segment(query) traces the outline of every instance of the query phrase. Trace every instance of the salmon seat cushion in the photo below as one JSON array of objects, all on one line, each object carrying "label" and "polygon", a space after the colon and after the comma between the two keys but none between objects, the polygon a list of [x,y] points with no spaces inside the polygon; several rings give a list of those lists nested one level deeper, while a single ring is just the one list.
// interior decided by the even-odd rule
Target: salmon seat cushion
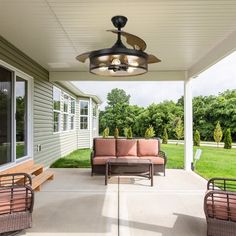
[{"label": "salmon seat cushion", "polygon": [[141,139],[139,140],[138,141],[138,155],[139,157],[146,156],[157,156],[159,152],[159,141],[156,139]]},{"label": "salmon seat cushion", "polygon": [[127,156],[137,156],[137,140],[122,139],[118,139],[117,142],[117,155],[118,157]]},{"label": "salmon seat cushion", "polygon": [[114,139],[95,139],[95,156],[116,156],[116,140]]}]

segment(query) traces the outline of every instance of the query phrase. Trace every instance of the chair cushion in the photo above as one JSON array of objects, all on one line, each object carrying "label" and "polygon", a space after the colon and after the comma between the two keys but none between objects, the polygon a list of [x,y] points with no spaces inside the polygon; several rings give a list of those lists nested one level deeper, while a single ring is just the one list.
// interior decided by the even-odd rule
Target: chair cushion
[{"label": "chair cushion", "polygon": [[227,194],[223,192],[220,194],[214,194],[213,197],[213,199],[210,195],[207,200],[207,210],[208,214],[210,217],[214,217],[218,219],[224,220],[228,220],[235,221],[236,223],[236,195],[232,195],[228,194],[229,198],[229,211],[228,209]]},{"label": "chair cushion", "polygon": [[159,151],[158,148],[159,150],[159,141],[156,139],[141,139],[139,140],[138,141],[138,156],[157,156]]},{"label": "chair cushion", "polygon": [[27,197],[27,193],[25,188],[23,187],[21,188],[14,188],[0,189],[0,215],[9,213],[26,211],[29,209],[31,201],[31,195],[28,194],[28,200]]},{"label": "chair cushion", "polygon": [[121,157],[126,156],[137,156],[137,140],[122,139],[118,139],[117,142],[117,156]]},{"label": "chair cushion", "polygon": [[95,156],[116,156],[116,140],[114,139],[95,139]]},{"label": "chair cushion", "polygon": [[117,158],[114,156],[97,156],[93,158],[93,164],[96,165],[105,165],[107,161],[107,160]]},{"label": "chair cushion", "polygon": [[164,165],[164,159],[160,157],[156,156],[141,156],[140,159],[147,159],[152,160],[150,161],[154,164]]}]

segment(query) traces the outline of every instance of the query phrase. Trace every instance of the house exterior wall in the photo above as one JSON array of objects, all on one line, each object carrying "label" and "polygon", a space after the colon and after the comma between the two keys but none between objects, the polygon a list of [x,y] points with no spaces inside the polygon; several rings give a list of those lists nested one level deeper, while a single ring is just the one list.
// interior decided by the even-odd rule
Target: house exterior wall
[{"label": "house exterior wall", "polygon": [[[79,103],[76,103],[76,108],[75,123],[76,129],[71,131],[64,131],[57,133],[53,133],[53,84],[49,82],[49,72],[35,62],[30,58],[0,36],[0,60],[5,62],[27,74],[33,78],[33,119],[33,157],[36,163],[41,163],[48,167],[52,162],[78,148],[86,148],[90,147],[90,140],[89,131],[83,132],[79,128]],[[58,85],[55,85],[70,95],[76,98],[76,96]],[[37,150],[38,145],[41,145],[41,151]]]}]

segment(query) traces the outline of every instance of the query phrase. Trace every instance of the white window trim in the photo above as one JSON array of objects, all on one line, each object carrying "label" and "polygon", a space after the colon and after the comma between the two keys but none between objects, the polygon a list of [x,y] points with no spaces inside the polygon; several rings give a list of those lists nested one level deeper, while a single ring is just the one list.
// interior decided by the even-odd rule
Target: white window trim
[{"label": "white window trim", "polygon": [[[90,101],[88,100],[79,100],[79,130],[85,130],[83,131],[88,130],[90,129],[90,124],[89,120],[90,114]],[[88,114],[86,115],[81,115],[81,102],[85,102],[88,103]],[[87,117],[87,129],[81,129],[81,120],[80,118],[82,117]]]},{"label": "white window trim", "polygon": [[[56,132],[55,133],[53,129],[53,134],[57,134],[62,133],[75,131],[75,127],[76,127],[75,123],[76,115],[76,98],[72,96],[57,86],[55,85],[52,86],[54,87],[60,91],[60,110],[54,110],[53,108],[53,113],[56,112],[57,112],[60,114],[59,121],[59,131]],[[67,96],[68,98],[68,109],[66,113],[64,110],[64,96]],[[71,100],[72,98],[75,102],[75,114],[71,113]],[[64,114],[68,115],[67,116],[67,128],[68,129],[64,130]],[[74,116],[74,129],[71,129],[71,125],[70,118],[72,116]],[[53,121],[54,123],[54,119],[53,117]],[[54,102],[54,99],[53,100]],[[54,114],[53,115],[54,117]]]},{"label": "white window trim", "polygon": [[[27,81],[28,86],[27,89],[27,142],[27,156],[22,157],[18,159],[16,159],[16,121],[13,117],[12,139],[12,162],[8,163],[5,164],[0,166],[0,170],[6,169],[16,165],[17,164],[33,158],[33,103],[32,103],[34,95],[33,88],[34,78],[13,66],[1,60],[0,61],[0,65],[13,72],[13,79],[14,83],[13,92],[14,99],[15,101],[15,90],[16,78],[17,76]],[[15,116],[16,110],[16,103],[14,100],[12,108],[13,110],[13,116]]]},{"label": "white window trim", "polygon": [[[55,88],[60,91],[60,108],[59,110],[55,110],[54,107],[54,96],[53,99],[53,134],[56,134],[61,132],[61,103],[62,105],[61,96],[62,93],[61,88],[60,90],[57,86],[53,85],[53,91],[54,89]],[[58,127],[59,125],[58,131],[54,131],[54,115],[55,111],[57,113],[59,113],[59,120],[58,124],[59,122]]]}]

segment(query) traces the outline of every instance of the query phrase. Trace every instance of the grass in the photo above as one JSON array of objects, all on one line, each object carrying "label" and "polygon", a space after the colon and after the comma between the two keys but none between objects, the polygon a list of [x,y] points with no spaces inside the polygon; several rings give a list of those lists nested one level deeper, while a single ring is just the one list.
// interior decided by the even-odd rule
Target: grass
[{"label": "grass", "polygon": [[[214,177],[232,177],[236,178],[236,149],[227,149],[212,147],[208,147],[204,146],[199,148],[202,149],[202,154],[200,159],[196,165],[196,173],[207,179]],[[77,150],[53,163],[50,167],[57,168],[83,168],[90,167],[90,157],[91,149],[80,149],[82,150]],[[168,157],[167,168],[174,169],[182,169],[184,166],[184,145],[166,144],[162,144],[161,149],[166,152]],[[198,147],[194,147],[194,152]]]},{"label": "grass", "polygon": [[86,168],[90,167],[90,156],[91,150],[89,149],[80,149],[73,152],[66,156],[59,159],[50,166],[53,168]]},{"label": "grass", "polygon": [[[202,154],[200,159],[196,165],[195,172],[207,179],[214,177],[232,177],[236,178],[236,149],[225,149],[221,148],[211,147],[202,146],[202,147],[194,147],[194,152],[198,148],[202,149]],[[166,144],[162,144],[161,149],[165,151],[168,157],[167,168],[177,168],[179,169],[184,167],[184,145]]]}]

